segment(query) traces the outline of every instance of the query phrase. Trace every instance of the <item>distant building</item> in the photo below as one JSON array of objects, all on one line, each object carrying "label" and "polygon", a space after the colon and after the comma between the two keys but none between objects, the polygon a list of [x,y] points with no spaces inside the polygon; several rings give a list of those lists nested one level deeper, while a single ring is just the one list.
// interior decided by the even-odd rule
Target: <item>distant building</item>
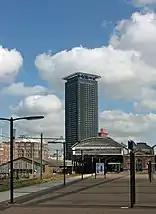
[{"label": "distant building", "polygon": [[71,147],[78,141],[82,140],[89,137],[94,137],[98,135],[98,84],[97,79],[101,78],[99,76],[85,73],[81,73],[79,72],[68,76],[64,78],[63,79],[67,81],[65,84],[65,128],[66,150],[66,157],[67,159],[71,159],[72,151]]},{"label": "distant building", "polygon": [[[41,160],[39,159],[34,159],[33,162],[31,158],[21,157],[20,157],[13,160],[14,176],[16,178],[29,178],[36,177],[36,178],[40,176],[41,168]],[[61,172],[64,164],[63,160],[59,160],[59,161],[50,159],[46,160],[43,159],[42,162],[42,169],[43,177],[46,176],[51,176],[55,170],[56,171]],[[0,180],[2,179],[9,178],[10,168],[10,161],[8,161],[0,165]],[[68,168],[72,169],[72,163],[68,161],[66,161],[65,164],[66,168]]]},{"label": "distant building", "polygon": [[[155,171],[155,156],[153,147],[150,146],[143,142],[139,142],[141,143],[137,143],[134,149],[135,154],[135,158],[136,170],[137,171],[147,170],[148,169],[148,165],[149,161],[152,161],[153,170]],[[123,163],[124,169],[129,169],[130,167],[130,155],[128,154],[123,156]]]},{"label": "distant building", "polygon": [[[14,159],[21,157],[23,157],[35,159],[40,157],[41,155],[41,151],[40,153],[41,148],[40,147],[41,145],[39,141],[31,139],[26,139],[22,138],[20,139],[15,139],[14,142]],[[0,145],[0,164],[3,163],[4,163],[10,160],[10,142],[1,142]],[[43,159],[48,159],[48,145],[47,143],[43,143],[42,154]]]},{"label": "distant building", "polygon": [[0,145],[0,164],[3,163],[7,162],[9,159],[10,155],[9,150],[10,152],[10,147],[9,143],[7,143],[1,142]]},{"label": "distant building", "polygon": [[[15,158],[21,157],[34,158],[39,158],[41,155],[40,150],[41,152],[41,146],[40,141],[35,140],[31,139],[26,139],[22,138],[24,139],[19,139],[15,140]],[[47,143],[43,143],[42,154],[43,159],[47,159],[48,157],[48,145]]]}]

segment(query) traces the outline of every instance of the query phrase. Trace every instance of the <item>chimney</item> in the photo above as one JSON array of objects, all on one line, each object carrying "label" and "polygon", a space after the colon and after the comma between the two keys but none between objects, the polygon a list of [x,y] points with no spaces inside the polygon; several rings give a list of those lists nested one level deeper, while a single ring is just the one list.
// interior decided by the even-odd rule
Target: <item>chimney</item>
[{"label": "chimney", "polygon": [[99,136],[104,137],[106,136],[107,138],[108,134],[108,133],[106,129],[105,128],[101,128],[99,134]]}]

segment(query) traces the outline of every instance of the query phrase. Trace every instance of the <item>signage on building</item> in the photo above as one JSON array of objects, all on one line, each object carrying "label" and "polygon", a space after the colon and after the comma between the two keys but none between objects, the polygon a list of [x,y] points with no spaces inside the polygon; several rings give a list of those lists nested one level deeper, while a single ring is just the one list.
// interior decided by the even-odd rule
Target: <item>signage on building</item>
[{"label": "signage on building", "polygon": [[104,174],[105,169],[104,164],[105,163],[96,163],[96,174],[100,174],[98,175],[103,174]]}]

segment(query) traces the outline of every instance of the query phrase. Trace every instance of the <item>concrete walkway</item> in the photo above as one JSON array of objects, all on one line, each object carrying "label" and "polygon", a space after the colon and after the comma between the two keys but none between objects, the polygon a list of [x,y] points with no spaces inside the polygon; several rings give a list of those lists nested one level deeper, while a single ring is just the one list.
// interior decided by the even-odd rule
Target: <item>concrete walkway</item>
[{"label": "concrete walkway", "polygon": [[97,178],[92,177],[86,180],[84,180],[66,187],[50,193],[49,194],[25,203],[25,205],[32,206],[51,207],[66,207],[71,208],[71,207],[75,208],[77,207],[82,208],[93,207],[91,208],[104,207],[128,207],[129,205],[129,177],[123,174],[108,174],[106,178],[106,179],[102,176],[97,176]]},{"label": "concrete walkway", "polygon": [[156,211],[156,182],[154,179],[152,183],[149,183],[147,175],[136,175],[136,204],[133,209],[129,208],[130,203],[129,180],[129,176],[123,173],[119,174],[108,174],[106,178],[103,176],[97,176],[97,179],[93,176],[87,179],[81,180],[80,182],[76,182],[63,188],[52,191],[44,195],[39,195],[37,197],[25,202],[13,205],[3,209],[3,213],[8,214],[12,214],[13,212],[17,214],[41,214],[45,212],[47,214],[57,213],[58,214],[76,214],[80,213],[85,214],[113,214],[122,213],[126,214],[130,213],[143,214],[150,212],[150,214],[154,214]]},{"label": "concrete walkway", "polygon": [[[52,181],[44,183],[34,185],[21,188],[18,188],[14,190],[14,197],[15,199],[19,197],[34,193],[42,191],[47,189],[50,188],[58,186],[61,186],[63,184],[63,180],[58,180],[60,181],[55,180],[53,181]],[[4,202],[9,200],[10,194],[10,192],[8,191],[3,191],[5,192],[0,192],[0,203]],[[66,178],[66,183],[68,183],[81,179],[81,176],[77,176],[68,178]],[[90,175],[84,175],[84,178],[92,176]]]}]

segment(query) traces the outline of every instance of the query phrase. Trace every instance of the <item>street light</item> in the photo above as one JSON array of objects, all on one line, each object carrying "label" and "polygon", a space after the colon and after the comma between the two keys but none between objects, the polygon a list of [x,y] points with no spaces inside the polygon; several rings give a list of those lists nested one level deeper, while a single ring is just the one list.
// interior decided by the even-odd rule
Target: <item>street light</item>
[{"label": "street light", "polygon": [[[66,184],[66,171],[65,173],[66,165],[66,145],[65,141],[58,141],[59,142],[53,141],[49,141],[48,144],[63,144],[63,176],[64,174],[63,178],[64,176],[63,182],[64,187]],[[58,139],[62,139],[63,140],[63,136],[62,136]]]},{"label": "street light", "polygon": [[15,118],[11,117],[12,118],[6,118],[0,117],[0,120],[3,121],[9,121],[10,123],[10,203],[12,204],[14,201],[14,179],[13,175],[14,177],[13,166],[13,157],[14,159],[13,154],[14,156],[13,151],[13,145],[14,135],[13,122],[19,120],[35,120],[42,119],[45,117],[43,116],[27,116],[25,117],[19,117]]}]

